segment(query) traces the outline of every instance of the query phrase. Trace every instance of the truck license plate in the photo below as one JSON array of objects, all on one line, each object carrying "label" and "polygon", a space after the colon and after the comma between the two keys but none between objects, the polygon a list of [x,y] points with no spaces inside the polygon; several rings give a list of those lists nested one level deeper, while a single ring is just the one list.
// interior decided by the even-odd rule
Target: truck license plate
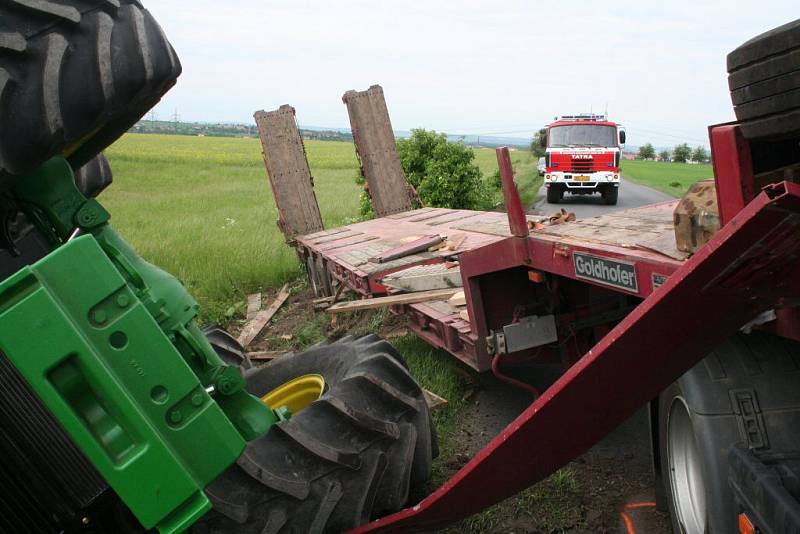
[{"label": "truck license plate", "polygon": [[591,178],[590,177],[585,175],[581,175],[579,176],[575,176],[574,180],[575,179],[577,181],[587,181]]}]

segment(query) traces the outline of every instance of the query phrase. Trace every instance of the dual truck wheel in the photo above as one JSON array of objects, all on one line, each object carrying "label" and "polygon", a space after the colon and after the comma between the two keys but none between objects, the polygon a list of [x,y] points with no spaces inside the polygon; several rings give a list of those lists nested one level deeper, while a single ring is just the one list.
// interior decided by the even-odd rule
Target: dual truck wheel
[{"label": "dual truck wheel", "polygon": [[[251,393],[261,396],[299,376],[319,376],[325,385],[294,417],[273,427],[266,435],[249,443],[238,461],[206,489],[215,508],[193,527],[197,532],[314,532],[347,530],[370,519],[402,508],[412,496],[418,496],[429,479],[432,457],[438,452],[430,416],[421,390],[392,346],[374,336],[345,340],[282,359],[260,369],[252,369],[235,340],[217,328],[205,333],[225,361],[242,366]],[[11,0],[0,4],[0,192],[18,176],[28,174],[50,158],[62,154],[76,171],[76,182],[84,194],[92,197],[110,183],[110,170],[100,152],[135,124],[175,82],[181,70],[176,53],[151,15],[135,0],[79,0],[67,3],[45,1]]]},{"label": "dual truck wheel", "polygon": [[[689,534],[738,532],[737,516],[740,510],[730,482],[730,451],[739,444],[749,449],[759,458],[800,457],[800,344],[765,334],[738,334],[724,343],[663,392],[658,400],[656,457],[659,461],[666,502],[675,532]],[[744,137],[756,141],[800,140],[800,19],[752,38],[728,55],[729,86],[735,113]],[[757,414],[746,414],[742,402],[751,403]],[[750,415],[759,424],[753,429]]]},{"label": "dual truck wheel", "polygon": [[[546,187],[546,202],[555,204],[560,202],[563,198],[565,191],[565,187],[559,184],[551,184]],[[620,187],[608,186],[601,189],[601,195],[604,203],[608,205],[617,205],[619,188]]]}]

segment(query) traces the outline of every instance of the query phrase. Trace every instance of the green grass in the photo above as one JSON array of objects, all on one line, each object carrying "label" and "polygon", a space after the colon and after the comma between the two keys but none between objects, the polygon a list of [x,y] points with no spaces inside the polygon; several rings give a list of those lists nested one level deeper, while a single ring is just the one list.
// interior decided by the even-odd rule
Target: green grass
[{"label": "green grass", "polygon": [[[147,135],[127,134],[106,151],[114,173],[114,184],[99,198],[112,214],[112,223],[142,256],[180,278],[199,301],[205,320],[223,320],[231,303],[242,300],[246,294],[262,288],[275,286],[297,277],[300,271],[294,252],[286,244],[276,225],[277,213],[265,172],[258,139]],[[308,141],[306,147],[317,196],[326,226],[340,225],[357,214],[359,187],[352,181],[358,167],[352,143]]]},{"label": "green grass", "polygon": [[636,161],[624,160],[622,164],[622,171],[625,178],[633,182],[651,187],[674,197],[681,197],[691,185],[700,180],[713,178],[713,170],[711,164],[693,164],[647,161]]},{"label": "green grass", "polygon": [[[518,189],[524,206],[531,206],[543,181],[538,174],[537,167],[538,159],[529,150],[511,150],[510,155]],[[498,168],[495,149],[491,148],[474,149],[476,163],[480,169],[485,179],[489,178]],[[497,204],[502,203],[503,198],[502,191],[497,190],[495,200]]]}]

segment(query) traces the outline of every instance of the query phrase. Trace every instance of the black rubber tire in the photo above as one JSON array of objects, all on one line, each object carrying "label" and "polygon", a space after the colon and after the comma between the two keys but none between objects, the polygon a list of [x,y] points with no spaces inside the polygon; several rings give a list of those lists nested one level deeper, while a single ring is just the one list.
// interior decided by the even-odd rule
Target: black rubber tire
[{"label": "black rubber tire", "polygon": [[367,336],[354,341],[350,338],[275,361],[248,374],[248,390],[255,395],[262,395],[289,380],[307,374],[322,374],[327,386],[321,397],[287,421],[278,423],[264,436],[249,443],[237,463],[205,489],[215,507],[193,528],[199,532],[340,532],[404,507],[412,488],[426,483],[430,475],[433,444],[429,412],[420,388],[408,372],[401,357],[389,343],[375,336]]},{"label": "black rubber tire", "polygon": [[209,342],[223,361],[227,364],[241,367],[244,371],[252,369],[252,363],[245,353],[244,347],[228,332],[218,325],[209,325],[202,329]]},{"label": "black rubber tire", "polygon": [[729,87],[736,117],[740,121],[743,135],[751,139],[762,138],[766,139],[791,137],[800,135],[800,19],[794,21],[759,35],[748,41],[729,54],[727,59]]},{"label": "black rubber tire", "polygon": [[603,201],[607,205],[616,205],[618,201],[618,197],[619,187],[608,186],[603,189],[601,193]]},{"label": "black rubber tire", "polygon": [[6,175],[22,175],[28,173],[53,156],[63,153],[74,169],[81,167],[131,127],[175,82],[181,70],[177,56],[153,17],[135,0],[79,0],[61,4],[48,0],[10,0],[0,4],[0,183]]},{"label": "black rubber tire", "polygon": [[546,189],[546,197],[547,203],[556,204],[560,202],[563,198],[564,192],[564,187],[558,184],[550,184]]},{"label": "black rubber tire", "polygon": [[[750,446],[757,455],[780,457],[784,454],[794,454],[800,447],[800,343],[761,333],[739,334],[729,339],[664,391],[659,398],[659,453],[666,497],[675,532],[685,532],[678,521],[670,474],[668,441],[669,427],[668,415],[674,399],[683,399],[687,407],[696,441],[706,492],[706,533],[738,532],[737,520],[738,508],[728,481],[728,454],[733,445],[740,443]],[[759,419],[764,441],[745,433],[735,395],[752,395],[760,411]]]},{"label": "black rubber tire", "polygon": [[74,172],[74,177],[77,187],[84,196],[88,198],[97,196],[112,183],[113,177],[109,163],[104,154],[100,153]]}]

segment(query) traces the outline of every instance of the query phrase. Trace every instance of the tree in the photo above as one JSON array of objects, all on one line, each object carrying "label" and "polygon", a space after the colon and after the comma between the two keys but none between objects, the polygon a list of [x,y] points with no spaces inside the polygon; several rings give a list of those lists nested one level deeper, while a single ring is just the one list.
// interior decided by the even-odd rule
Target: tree
[{"label": "tree", "polygon": [[643,160],[650,160],[655,159],[655,149],[651,143],[647,143],[639,147],[638,157]]},{"label": "tree", "polygon": [[696,162],[703,163],[707,162],[708,158],[707,152],[703,146],[697,146],[692,152],[691,159]]},{"label": "tree", "polygon": [[685,163],[690,157],[692,153],[691,148],[685,143],[678,145],[674,147],[672,155],[672,160],[675,162]]},{"label": "tree", "polygon": [[[413,129],[411,137],[397,141],[398,152],[404,172],[410,183],[416,190],[425,206],[459,209],[488,209],[492,207],[491,192],[484,182],[479,168],[474,162],[474,152],[461,142],[449,142],[445,135],[422,129]],[[366,217],[372,216],[372,209],[367,193],[363,191],[360,200],[361,216]],[[359,175],[355,180],[363,185],[363,178]]]},{"label": "tree", "polygon": [[474,162],[474,152],[462,143],[450,142],[445,135],[422,129],[414,129],[410,138],[398,140],[398,151],[403,168],[410,182],[416,189],[422,202],[427,206],[441,207],[457,209],[484,209],[490,207],[490,194],[484,182],[479,168]]},{"label": "tree", "polygon": [[670,160],[670,155],[668,151],[664,150],[659,153],[659,159],[662,161],[669,162]]},{"label": "tree", "polygon": [[538,158],[544,156],[545,152],[545,148],[541,147],[541,139],[547,135],[542,133],[541,131],[536,131],[534,135],[533,139],[530,145],[530,149],[533,155]]}]

